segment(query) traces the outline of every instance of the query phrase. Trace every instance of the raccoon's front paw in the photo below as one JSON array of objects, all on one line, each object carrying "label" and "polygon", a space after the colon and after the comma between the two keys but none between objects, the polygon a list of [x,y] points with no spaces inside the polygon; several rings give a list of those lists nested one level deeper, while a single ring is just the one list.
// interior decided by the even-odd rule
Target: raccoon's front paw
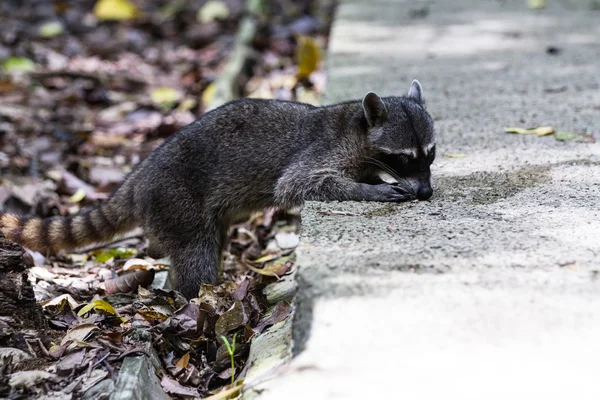
[{"label": "raccoon's front paw", "polygon": [[370,185],[370,197],[365,200],[370,201],[393,202],[399,202],[413,200],[415,199],[415,196],[407,192],[397,185],[391,184],[387,184]]}]

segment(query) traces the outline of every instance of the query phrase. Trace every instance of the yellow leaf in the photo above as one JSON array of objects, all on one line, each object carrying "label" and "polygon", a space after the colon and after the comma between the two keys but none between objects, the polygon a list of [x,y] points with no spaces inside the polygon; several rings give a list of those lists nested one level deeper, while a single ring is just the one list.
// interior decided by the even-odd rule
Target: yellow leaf
[{"label": "yellow leaf", "polygon": [[94,302],[95,306],[93,307],[97,310],[101,310],[112,315],[118,316],[118,314],[114,308],[107,302],[103,300],[95,300]]},{"label": "yellow leaf", "polygon": [[178,107],[178,111],[188,111],[195,107],[197,103],[195,99],[190,97],[187,97],[180,103]]},{"label": "yellow leaf", "polygon": [[189,352],[185,354],[184,354],[176,364],[176,367],[184,369],[186,368],[189,362],[190,356]]},{"label": "yellow leaf", "polygon": [[168,106],[172,105],[180,100],[182,96],[182,93],[175,89],[168,87],[161,87],[153,90],[150,95],[152,101],[160,105],[164,106]]},{"label": "yellow leaf", "polygon": [[549,135],[554,133],[554,131],[553,127],[547,126],[545,127],[539,127],[534,130],[536,135],[539,136],[544,136]]},{"label": "yellow leaf", "polygon": [[550,126],[544,126],[530,129],[514,127],[505,127],[504,129],[506,133],[521,134],[535,134],[538,136],[543,136],[548,135],[554,133],[554,128]]},{"label": "yellow leaf", "polygon": [[118,316],[116,310],[107,302],[103,300],[94,300],[93,302],[89,303],[80,309],[77,315],[81,317],[82,316],[93,309],[103,311],[114,316]]},{"label": "yellow leaf", "polygon": [[129,20],[137,18],[139,14],[138,10],[134,4],[127,0],[98,0],[94,7],[94,15],[100,20]]},{"label": "yellow leaf", "polygon": [[310,104],[316,106],[320,106],[320,95],[313,90],[307,89],[303,87],[298,87],[296,91],[296,99],[298,102]]},{"label": "yellow leaf", "polygon": [[78,203],[82,201],[86,196],[86,192],[83,188],[79,188],[69,199],[70,202],[73,203]]},{"label": "yellow leaf", "polygon": [[266,255],[261,257],[253,261],[255,263],[264,263],[279,258],[280,256],[276,254],[268,254]]},{"label": "yellow leaf", "polygon": [[458,153],[454,154],[444,154],[446,157],[451,158],[464,158],[465,156],[466,155],[461,153]]},{"label": "yellow leaf", "polygon": [[534,9],[538,9],[545,8],[546,6],[546,0],[527,0],[527,4],[528,8]]},{"label": "yellow leaf", "polygon": [[218,0],[212,0],[205,3],[203,7],[200,8],[197,14],[197,20],[202,23],[209,23],[218,19],[225,19],[230,15],[229,9],[227,5],[224,1]]},{"label": "yellow leaf", "polygon": [[302,35],[297,37],[298,42],[296,50],[296,58],[298,65],[297,79],[306,79],[312,72],[316,70],[321,59],[321,52],[316,42],[312,38]]},{"label": "yellow leaf", "polygon": [[87,304],[83,307],[81,308],[77,314],[77,315],[81,317],[82,316],[93,309],[94,307],[94,306],[93,302]]},{"label": "yellow leaf", "polygon": [[204,107],[206,107],[210,104],[211,104],[213,99],[216,92],[216,84],[213,82],[208,85],[207,85],[202,94],[202,103]]}]

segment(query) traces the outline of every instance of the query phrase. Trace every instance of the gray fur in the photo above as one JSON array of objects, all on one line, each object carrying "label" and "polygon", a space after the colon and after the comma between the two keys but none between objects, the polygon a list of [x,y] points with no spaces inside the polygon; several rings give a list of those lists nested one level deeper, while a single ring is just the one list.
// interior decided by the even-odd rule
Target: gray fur
[{"label": "gray fur", "polygon": [[[425,157],[422,149],[435,141],[433,122],[420,103],[409,97],[380,97],[370,92],[362,101],[352,101],[325,107],[316,107],[300,103],[269,100],[248,99],[231,102],[206,114],[173,136],[157,149],[132,172],[120,190],[133,188],[133,196],[114,196],[132,199],[127,205],[132,217],[142,226],[150,239],[153,252],[162,251],[171,257],[174,285],[188,298],[196,296],[201,282],[216,284],[228,226],[239,215],[271,206],[286,208],[302,205],[307,200],[330,201],[403,201],[417,197],[425,199],[431,196],[429,167],[435,154]],[[376,174],[383,169],[393,174],[400,184],[383,183]],[[420,149],[413,159],[405,155],[393,154],[407,148]]]}]

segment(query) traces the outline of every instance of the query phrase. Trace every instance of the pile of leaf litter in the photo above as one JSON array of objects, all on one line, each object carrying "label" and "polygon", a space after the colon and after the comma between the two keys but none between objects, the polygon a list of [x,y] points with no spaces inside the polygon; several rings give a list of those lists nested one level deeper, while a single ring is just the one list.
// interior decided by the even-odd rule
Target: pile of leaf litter
[{"label": "pile of leaf litter", "polygon": [[[257,27],[243,73],[236,77],[238,95],[317,103],[325,83],[319,54],[325,45],[334,2],[322,0],[267,0],[255,2],[262,12],[250,14],[245,0],[138,0],[26,1],[8,0],[0,2],[0,211],[39,216],[70,215],[105,200],[134,166],[163,141],[211,107],[214,85],[234,49],[240,20],[251,16]],[[25,252],[30,284],[47,320],[47,329],[25,333],[26,339],[18,349],[4,347],[16,333],[4,325],[0,337],[0,398],[106,398],[114,388],[124,359],[140,353],[156,360],[162,387],[172,398],[205,397],[239,384],[247,368],[246,361],[252,339],[288,316],[293,308],[289,298],[265,295],[272,286],[292,271],[299,219],[294,211],[269,209],[254,215],[247,221],[232,227],[223,265],[223,284],[203,287],[198,298],[188,301],[167,286],[168,259],[155,260],[148,256],[142,231],[112,243],[55,255]]]}]

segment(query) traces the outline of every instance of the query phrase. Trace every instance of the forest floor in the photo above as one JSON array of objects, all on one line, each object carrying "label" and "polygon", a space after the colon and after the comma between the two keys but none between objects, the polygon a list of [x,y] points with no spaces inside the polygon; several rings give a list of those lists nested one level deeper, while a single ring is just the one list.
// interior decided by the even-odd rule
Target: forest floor
[{"label": "forest floor", "polygon": [[[72,215],[107,198],[129,171],[167,138],[212,107],[217,89],[214,85],[235,50],[240,22],[249,18],[256,27],[248,44],[249,52],[240,71],[232,80],[233,96],[272,98],[318,103],[325,81],[319,53],[325,49],[333,5],[327,2],[274,0],[259,2],[251,12],[244,0],[208,1],[87,1],[74,2],[3,1],[0,8],[0,211],[39,217]],[[116,242],[87,249],[50,254],[28,251],[24,254],[35,296],[49,324],[46,330],[27,333],[24,348],[0,348],[0,398],[106,398],[114,388],[123,360],[130,355],[151,353],[158,356],[162,389],[172,397],[204,397],[240,384],[244,374],[251,341],[270,326],[289,317],[293,309],[289,299],[270,302],[263,290],[293,269],[299,219],[296,214],[280,210],[267,210],[232,228],[224,263],[223,283],[215,287],[204,285],[198,298],[188,302],[165,283],[169,260],[148,258],[143,233],[138,231]],[[4,324],[0,344],[4,346],[15,332]]]}]

